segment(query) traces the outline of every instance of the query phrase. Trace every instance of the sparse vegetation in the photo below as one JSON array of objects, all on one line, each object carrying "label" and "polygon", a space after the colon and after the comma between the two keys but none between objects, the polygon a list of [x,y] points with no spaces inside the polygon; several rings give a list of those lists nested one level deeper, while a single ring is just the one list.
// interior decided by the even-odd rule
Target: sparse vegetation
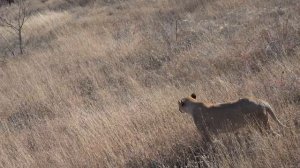
[{"label": "sparse vegetation", "polygon": [[[8,28],[10,30],[6,30],[9,32],[13,31],[13,34],[16,34],[18,38],[18,44],[20,52],[20,54],[23,54],[24,47],[23,44],[23,27],[25,23],[29,16],[28,15],[26,8],[25,0],[18,0],[17,2],[17,6],[16,13],[14,10],[16,9],[12,9],[6,8],[7,10],[4,12],[5,16],[0,16],[0,25]],[[12,54],[15,55],[11,48],[9,48]],[[10,5],[14,1],[8,1]],[[4,38],[2,34],[3,39],[6,41],[7,41],[5,37]],[[11,13],[15,13],[14,14],[11,15]]]},{"label": "sparse vegetation", "polygon": [[[13,34],[7,33],[6,28],[0,26],[0,33],[4,36],[0,40],[0,167],[186,167],[300,167],[300,24],[300,3],[296,0],[279,1],[275,0],[266,1],[218,0],[212,1],[200,0],[161,0],[155,1],[137,0],[91,1],[33,0],[28,5],[31,16],[23,27],[24,33],[23,40],[26,45],[26,51],[23,56],[8,57],[9,50],[16,40]],[[220,137],[220,142],[212,145],[203,143],[190,117],[182,114],[178,111],[177,100],[195,91],[199,100],[209,103],[224,102],[246,96],[261,98],[271,103],[280,121],[292,128],[282,131],[274,122],[273,129],[282,135],[279,139],[272,136],[264,136],[254,130],[252,134],[225,134]],[[6,6],[0,6],[0,17],[5,10]]]}]

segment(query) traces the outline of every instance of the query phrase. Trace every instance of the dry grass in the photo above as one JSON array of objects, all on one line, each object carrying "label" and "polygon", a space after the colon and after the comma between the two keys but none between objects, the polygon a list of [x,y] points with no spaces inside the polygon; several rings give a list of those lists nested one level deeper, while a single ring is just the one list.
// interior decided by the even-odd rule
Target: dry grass
[{"label": "dry grass", "polygon": [[[67,1],[53,0],[43,1],[35,0],[30,2],[30,10],[34,11],[24,30],[26,49],[26,55],[12,57],[6,48],[15,45],[15,37],[0,26],[0,32],[7,40],[0,39],[0,146],[0,167],[191,167],[300,167],[300,161],[300,23],[300,3],[296,0],[280,1],[274,0],[263,2],[259,1],[231,0],[199,1],[195,0],[125,1]],[[262,136],[254,130],[253,134],[237,136],[230,134],[222,135],[219,143],[211,145],[202,143],[191,118],[178,112],[177,100],[191,93],[196,92],[200,100],[212,103],[229,101],[245,96],[251,96],[267,100],[273,105],[280,120],[292,128],[282,131],[276,125],[272,125],[283,137]],[[177,34],[175,30],[176,19],[178,24]]]}]

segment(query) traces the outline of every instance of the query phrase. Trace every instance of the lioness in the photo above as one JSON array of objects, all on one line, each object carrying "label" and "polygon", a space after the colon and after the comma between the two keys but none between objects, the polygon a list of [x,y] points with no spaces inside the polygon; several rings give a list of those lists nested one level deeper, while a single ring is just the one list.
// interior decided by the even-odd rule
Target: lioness
[{"label": "lioness", "polygon": [[211,141],[213,136],[218,134],[218,133],[238,130],[238,129],[251,124],[257,128],[262,132],[262,129],[275,134],[272,130],[268,121],[268,114],[281,126],[285,127],[277,118],[274,113],[272,108],[267,102],[258,99],[254,100],[246,98],[242,98],[236,101],[222,104],[213,105],[209,106],[196,100],[196,96],[194,93],[190,96],[182,99],[178,102],[180,112],[190,114],[193,118],[196,125],[199,131],[202,135],[205,141]]}]

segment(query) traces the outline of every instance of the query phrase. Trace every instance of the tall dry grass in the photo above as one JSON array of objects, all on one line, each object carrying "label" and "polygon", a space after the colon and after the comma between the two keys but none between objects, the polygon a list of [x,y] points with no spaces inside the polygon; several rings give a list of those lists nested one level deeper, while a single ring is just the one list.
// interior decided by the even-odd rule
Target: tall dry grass
[{"label": "tall dry grass", "polygon": [[[7,41],[0,40],[0,117],[1,167],[186,167],[299,167],[300,159],[299,129],[300,81],[300,65],[299,2],[292,0],[282,2],[277,0],[265,1],[220,0],[210,1],[183,0],[169,1],[80,1],[68,2],[56,0],[42,1],[31,1],[30,10],[34,11],[24,28],[26,51],[24,56],[11,56],[7,50],[7,46],[14,46],[15,37],[7,32],[5,28],[0,27],[0,32]],[[178,112],[177,100],[192,93],[196,92],[200,100],[211,103],[224,102],[246,96],[261,98],[269,102],[273,105],[280,120],[292,128],[284,130],[274,124],[272,125],[282,137],[263,136],[256,132],[245,135],[225,134],[220,137],[220,142],[212,145],[203,143],[190,117]],[[177,20],[177,33],[175,28]]]}]

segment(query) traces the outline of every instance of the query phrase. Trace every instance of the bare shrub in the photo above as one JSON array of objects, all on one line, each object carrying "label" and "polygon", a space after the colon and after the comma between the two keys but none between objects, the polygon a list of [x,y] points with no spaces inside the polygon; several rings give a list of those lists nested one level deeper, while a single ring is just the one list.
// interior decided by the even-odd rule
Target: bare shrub
[{"label": "bare shrub", "polygon": [[4,26],[8,28],[16,34],[18,38],[18,44],[20,53],[23,54],[24,50],[23,37],[23,27],[25,23],[29,16],[26,5],[26,1],[24,0],[18,0],[17,3],[17,12],[12,16],[8,17],[10,18],[5,17],[10,15],[8,14],[10,9],[8,8],[7,7],[7,11],[2,13],[7,13],[7,15],[5,16],[0,16],[0,26]]}]

